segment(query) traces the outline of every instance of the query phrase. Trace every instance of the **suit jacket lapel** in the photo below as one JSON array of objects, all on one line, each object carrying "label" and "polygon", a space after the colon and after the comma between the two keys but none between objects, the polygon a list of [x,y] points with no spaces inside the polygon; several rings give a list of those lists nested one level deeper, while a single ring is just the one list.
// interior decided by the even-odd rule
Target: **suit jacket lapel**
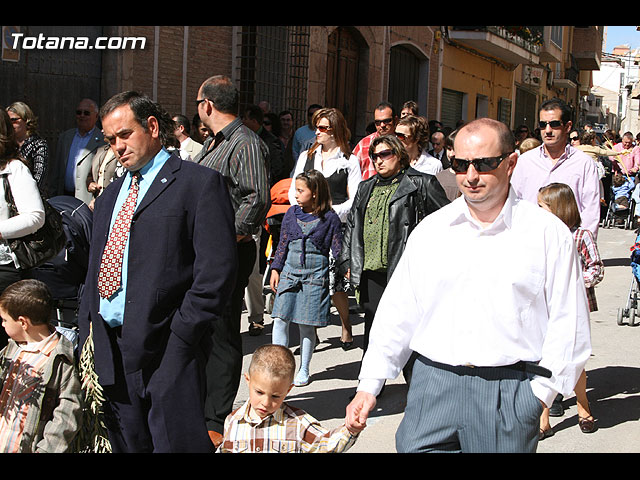
[{"label": "suit jacket lapel", "polygon": [[175,174],[180,168],[182,160],[174,154],[172,154],[157,174],[153,182],[139,204],[138,205],[134,214],[134,218],[136,217],[151,203],[175,180]]}]

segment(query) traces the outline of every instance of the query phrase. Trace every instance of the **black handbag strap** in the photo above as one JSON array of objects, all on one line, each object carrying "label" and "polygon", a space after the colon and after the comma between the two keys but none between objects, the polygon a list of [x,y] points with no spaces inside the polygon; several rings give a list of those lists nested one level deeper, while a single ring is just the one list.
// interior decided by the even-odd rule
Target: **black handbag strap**
[{"label": "black handbag strap", "polygon": [[15,201],[13,197],[8,177],[9,174],[3,174],[3,180],[5,195],[5,200],[7,204],[10,216],[10,217],[17,216],[18,214],[17,208],[15,204]]}]

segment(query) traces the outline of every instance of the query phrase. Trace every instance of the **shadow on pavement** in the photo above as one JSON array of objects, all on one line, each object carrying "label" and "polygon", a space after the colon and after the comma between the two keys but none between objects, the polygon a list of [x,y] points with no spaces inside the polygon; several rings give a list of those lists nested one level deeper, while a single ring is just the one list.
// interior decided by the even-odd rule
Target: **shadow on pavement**
[{"label": "shadow on pavement", "polygon": [[[302,391],[296,393],[295,387],[287,397],[287,403],[304,410],[321,422],[329,419],[344,418],[346,412],[346,408],[350,401],[350,397],[355,393],[355,389],[351,387],[324,391]],[[378,398],[376,406],[370,415],[370,419],[383,416],[395,415],[404,411],[406,403],[407,386],[403,384],[388,384]],[[313,376],[314,380],[319,374]]]},{"label": "shadow on pavement", "polygon": [[619,258],[603,259],[603,263],[605,267],[624,266],[630,266],[630,259],[631,258],[628,257],[624,258]]},{"label": "shadow on pavement", "polygon": [[[587,393],[592,414],[597,420],[598,429],[611,428],[629,421],[638,421],[640,417],[640,374],[640,368],[623,366],[609,366],[587,371]],[[576,425],[578,421],[577,414],[564,419],[553,427],[556,432]],[[574,397],[563,402],[566,407],[575,405],[576,399]]]}]

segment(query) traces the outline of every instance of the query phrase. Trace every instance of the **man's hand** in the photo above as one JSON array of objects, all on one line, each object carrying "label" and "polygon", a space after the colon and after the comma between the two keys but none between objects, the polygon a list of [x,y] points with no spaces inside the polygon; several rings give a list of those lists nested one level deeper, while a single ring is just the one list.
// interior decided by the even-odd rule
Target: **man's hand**
[{"label": "man's hand", "polygon": [[372,411],[376,404],[376,397],[368,392],[358,391],[355,396],[346,409],[346,414],[345,425],[350,432],[361,432],[366,426],[366,422],[370,412]]}]

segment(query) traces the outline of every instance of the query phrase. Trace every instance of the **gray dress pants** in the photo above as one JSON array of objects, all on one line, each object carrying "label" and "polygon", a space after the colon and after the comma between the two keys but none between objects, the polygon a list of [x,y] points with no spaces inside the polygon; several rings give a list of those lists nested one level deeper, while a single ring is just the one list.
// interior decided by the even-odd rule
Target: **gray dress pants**
[{"label": "gray dress pants", "polygon": [[530,384],[530,374],[503,367],[455,367],[439,364],[420,356],[415,363],[407,400],[405,414],[396,434],[396,448],[399,453],[443,452],[492,453],[535,453],[538,441],[539,419],[542,412],[542,404],[533,393]]}]

